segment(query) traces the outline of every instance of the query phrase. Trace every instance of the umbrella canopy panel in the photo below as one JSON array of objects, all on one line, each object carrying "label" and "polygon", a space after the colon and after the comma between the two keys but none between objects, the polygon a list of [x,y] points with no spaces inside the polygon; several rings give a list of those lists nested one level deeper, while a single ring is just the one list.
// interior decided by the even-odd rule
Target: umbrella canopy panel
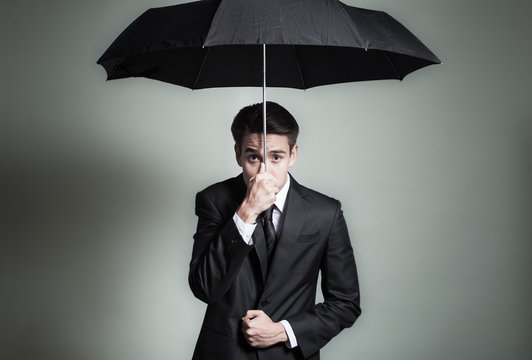
[{"label": "umbrella canopy panel", "polygon": [[238,0],[222,0],[212,22],[205,45],[210,46],[233,44],[280,44],[303,45],[320,45],[364,47],[364,41],[342,6],[337,0],[264,0],[260,1]]},{"label": "umbrella canopy panel", "polygon": [[[203,46],[212,20],[219,4],[218,0],[211,1],[199,1],[177,5],[150,9],[145,12],[126,28],[115,40],[100,58],[97,63],[103,66],[107,73],[108,80],[131,77],[145,77],[164,81],[188,87],[187,84],[194,83],[193,79],[195,72],[190,68],[190,64],[196,64],[198,71],[205,53]],[[178,75],[175,71],[170,74],[171,80],[164,80],[165,71],[171,68],[181,68]]]}]

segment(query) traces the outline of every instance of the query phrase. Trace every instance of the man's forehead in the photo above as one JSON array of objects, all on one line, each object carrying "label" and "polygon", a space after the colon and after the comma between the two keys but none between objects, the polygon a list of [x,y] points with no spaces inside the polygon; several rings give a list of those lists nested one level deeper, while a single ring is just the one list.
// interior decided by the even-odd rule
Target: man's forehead
[{"label": "man's forehead", "polygon": [[[243,148],[248,149],[246,148],[255,149],[261,149],[263,142],[263,134],[254,133],[252,134],[248,134],[244,136],[242,142]],[[267,142],[267,145],[271,145],[278,149],[289,148],[289,141],[288,136],[284,135],[274,134],[267,134],[266,138]]]}]

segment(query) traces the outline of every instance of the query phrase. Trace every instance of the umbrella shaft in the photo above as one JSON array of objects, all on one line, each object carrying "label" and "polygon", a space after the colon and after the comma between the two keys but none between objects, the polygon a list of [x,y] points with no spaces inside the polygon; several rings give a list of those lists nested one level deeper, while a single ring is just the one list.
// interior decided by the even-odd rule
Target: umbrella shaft
[{"label": "umbrella shaft", "polygon": [[263,142],[264,152],[263,159],[265,170],[266,172],[267,170],[267,159],[266,136],[266,126],[267,128],[266,121],[266,44],[263,44]]}]

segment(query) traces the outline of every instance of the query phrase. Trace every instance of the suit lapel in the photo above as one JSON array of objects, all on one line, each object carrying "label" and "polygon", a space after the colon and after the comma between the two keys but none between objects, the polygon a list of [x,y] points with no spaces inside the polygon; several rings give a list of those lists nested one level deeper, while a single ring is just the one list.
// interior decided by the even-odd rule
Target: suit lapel
[{"label": "suit lapel", "polygon": [[284,271],[284,264],[290,263],[290,258],[294,246],[298,237],[301,232],[303,224],[308,212],[310,204],[305,198],[302,187],[291,177],[291,182],[284,210],[284,220],[280,235],[276,246],[275,251],[269,271],[274,273],[278,273]]}]

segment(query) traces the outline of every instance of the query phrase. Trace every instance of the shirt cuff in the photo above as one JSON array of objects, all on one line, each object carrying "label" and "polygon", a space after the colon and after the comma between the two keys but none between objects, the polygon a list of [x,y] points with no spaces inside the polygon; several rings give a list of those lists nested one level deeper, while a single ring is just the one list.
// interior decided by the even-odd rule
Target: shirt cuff
[{"label": "shirt cuff", "polygon": [[280,322],[283,326],[285,330],[288,337],[288,341],[284,344],[290,349],[294,348],[298,346],[297,340],[291,326],[287,320],[281,320]]},{"label": "shirt cuff", "polygon": [[254,231],[257,224],[250,224],[246,223],[240,218],[236,212],[235,213],[233,217],[233,220],[242,238],[248,245],[252,245],[253,243],[252,235]]}]

